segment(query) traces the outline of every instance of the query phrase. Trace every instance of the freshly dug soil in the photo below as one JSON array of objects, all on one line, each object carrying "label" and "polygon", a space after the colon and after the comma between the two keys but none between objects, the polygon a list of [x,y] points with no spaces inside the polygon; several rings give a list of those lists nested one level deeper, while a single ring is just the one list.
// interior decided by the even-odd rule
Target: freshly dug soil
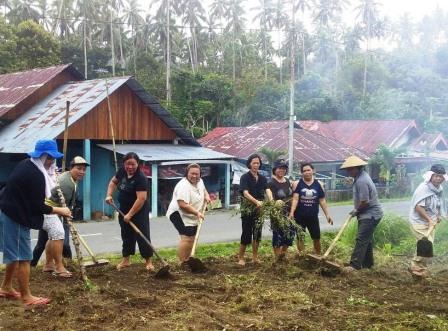
[{"label": "freshly dug soil", "polygon": [[4,299],[0,299],[0,330],[212,330],[430,330],[448,330],[448,272],[439,267],[430,280],[415,281],[406,270],[406,261],[398,259],[375,269],[348,274],[342,274],[324,268],[305,258],[292,258],[277,265],[266,257],[261,266],[247,264],[244,269],[236,265],[236,257],[203,260],[210,270],[205,274],[193,274],[187,269],[172,267],[173,279],[165,280],[156,279],[145,271],[143,264],[135,264],[118,272],[113,265],[88,270],[89,277],[94,286],[88,291],[78,278],[61,280],[35,269],[31,276],[31,287],[34,295],[49,296],[54,300],[47,308],[25,311],[19,302]]}]

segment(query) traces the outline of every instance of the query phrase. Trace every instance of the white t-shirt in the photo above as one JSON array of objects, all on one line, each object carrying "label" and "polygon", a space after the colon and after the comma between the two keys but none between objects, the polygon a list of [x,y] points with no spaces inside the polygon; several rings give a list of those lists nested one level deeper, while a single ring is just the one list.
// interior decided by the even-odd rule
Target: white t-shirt
[{"label": "white t-shirt", "polygon": [[193,214],[187,214],[179,207],[178,200],[182,200],[197,210],[201,210],[203,206],[205,195],[205,191],[206,189],[201,178],[195,187],[186,178],[182,178],[176,185],[174,189],[173,196],[168,208],[166,216],[169,218],[171,214],[177,211],[179,212],[183,221],[185,226],[196,226],[198,222],[197,216]]}]

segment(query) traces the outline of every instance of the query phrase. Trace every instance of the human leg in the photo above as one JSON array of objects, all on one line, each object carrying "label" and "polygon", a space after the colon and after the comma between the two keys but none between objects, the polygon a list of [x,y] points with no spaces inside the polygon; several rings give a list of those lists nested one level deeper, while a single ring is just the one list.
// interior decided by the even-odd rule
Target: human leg
[{"label": "human leg", "polygon": [[178,249],[178,254],[179,260],[181,263],[186,261],[190,258],[193,245],[194,241],[194,236],[181,235],[180,237],[181,237]]},{"label": "human leg", "polygon": [[[155,269],[152,263],[153,250],[143,238],[137,234],[136,239],[139,249],[141,255],[145,260],[145,268],[149,271],[154,271]],[[150,230],[149,219],[143,219],[141,220],[136,220],[135,224],[137,227],[148,240],[151,241],[150,236]]]},{"label": "human leg", "polygon": [[371,244],[372,239],[376,223],[376,221],[372,218],[368,219],[364,219],[358,220],[358,231],[355,246],[351,256],[350,265],[352,267],[355,269],[361,269],[369,247],[369,244]]},{"label": "human leg", "polygon": [[124,222],[122,216],[120,216],[119,221],[120,226],[121,230],[122,244],[122,255],[123,257],[121,262],[117,266],[118,270],[128,267],[130,264],[130,256],[135,254],[136,235],[134,230],[132,229],[130,225]]},{"label": "human leg", "polygon": [[71,276],[65,268],[62,258],[63,242],[65,237],[65,233],[62,222],[57,215],[45,215],[43,228],[48,234],[48,241],[46,247],[46,253],[47,259],[45,267],[48,270],[53,267],[57,274]]},{"label": "human leg", "polygon": [[64,221],[63,223],[64,235],[64,240],[63,247],[62,256],[67,259],[72,259],[72,253],[70,245],[70,228],[67,222]]},{"label": "human leg", "polygon": [[19,264],[18,261],[16,261],[6,265],[4,277],[0,288],[1,290],[6,292],[10,292],[14,291],[13,284],[13,278]]},{"label": "human leg", "polygon": [[48,235],[47,232],[41,229],[38,233],[38,239],[36,245],[33,250],[33,258],[30,264],[33,267],[37,266],[39,260],[41,256],[45,249],[46,244],[48,239]]},{"label": "human leg", "polygon": [[[419,276],[425,276],[428,270],[427,264],[431,259],[426,257],[422,257],[417,255],[416,251],[411,261],[410,272]],[[420,224],[411,224],[411,229],[417,241],[421,239],[426,236],[428,229],[428,225]],[[427,237],[429,241],[434,242],[435,232],[435,228]]]},{"label": "human leg", "polygon": [[241,216],[242,224],[242,231],[239,251],[238,256],[238,264],[242,266],[246,265],[245,264],[245,260],[244,257],[247,245],[250,245],[252,242],[252,236],[254,221],[252,216],[250,215],[243,215]]}]

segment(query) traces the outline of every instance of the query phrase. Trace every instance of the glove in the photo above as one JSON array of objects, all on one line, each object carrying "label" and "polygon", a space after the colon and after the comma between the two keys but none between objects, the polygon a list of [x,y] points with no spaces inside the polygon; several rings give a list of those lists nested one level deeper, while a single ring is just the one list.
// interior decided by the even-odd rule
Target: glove
[{"label": "glove", "polygon": [[357,209],[353,209],[353,210],[349,212],[349,215],[353,217],[357,216],[358,212],[358,210]]}]

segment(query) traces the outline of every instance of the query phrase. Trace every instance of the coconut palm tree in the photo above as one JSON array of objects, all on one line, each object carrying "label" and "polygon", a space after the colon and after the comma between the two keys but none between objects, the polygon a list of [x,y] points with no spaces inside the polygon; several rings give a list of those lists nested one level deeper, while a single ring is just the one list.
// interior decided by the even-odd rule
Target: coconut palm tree
[{"label": "coconut palm tree", "polygon": [[367,74],[368,60],[370,41],[373,36],[373,26],[378,22],[379,18],[379,3],[374,0],[359,0],[359,5],[356,9],[358,12],[357,17],[363,25],[365,30],[364,36],[366,43],[366,49],[364,55],[363,87],[362,94],[364,99],[366,95],[367,83]]},{"label": "coconut palm tree", "polygon": [[6,15],[9,21],[9,23],[18,25],[21,21],[32,20],[38,23],[40,16],[39,7],[39,3],[35,0],[12,0],[9,12]]},{"label": "coconut palm tree", "polygon": [[134,75],[137,76],[136,58],[137,56],[137,39],[139,30],[145,23],[145,21],[141,15],[142,11],[138,0],[129,0],[125,6],[123,12],[122,20],[127,23],[127,25],[131,27],[132,50],[133,52],[133,67]]},{"label": "coconut palm tree", "polygon": [[267,53],[268,52],[267,47],[267,40],[268,28],[272,27],[274,19],[274,7],[271,0],[259,0],[259,5],[251,10],[258,10],[259,12],[254,16],[253,21],[258,21],[261,30],[260,35],[262,40],[264,67],[264,78],[267,82],[267,68],[268,64]]},{"label": "coconut palm tree", "polygon": [[225,3],[226,9],[224,18],[227,23],[225,27],[225,32],[231,32],[232,36],[232,78],[235,83],[236,77],[236,39],[238,38],[241,43],[241,35],[243,31],[245,22],[244,14],[245,14],[243,3],[246,0],[226,0]]},{"label": "coconut palm tree", "polygon": [[198,63],[198,36],[197,36],[201,29],[202,25],[205,20],[205,10],[200,1],[198,0],[183,0],[180,4],[180,11],[183,13],[182,18],[182,23],[187,26],[189,26],[189,30],[191,42],[191,48],[189,45],[190,53],[190,59],[193,73],[195,73],[197,69]]}]

